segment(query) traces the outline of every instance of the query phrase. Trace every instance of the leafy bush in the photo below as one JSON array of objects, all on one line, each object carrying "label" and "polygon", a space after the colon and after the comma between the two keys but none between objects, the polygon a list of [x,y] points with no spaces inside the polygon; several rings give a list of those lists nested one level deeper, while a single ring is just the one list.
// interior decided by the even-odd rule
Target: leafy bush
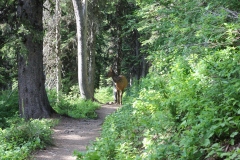
[{"label": "leafy bush", "polygon": [[114,100],[113,93],[113,88],[111,87],[103,87],[101,88],[96,90],[95,97],[99,102],[104,103],[110,102]]},{"label": "leafy bush", "polygon": [[55,91],[52,90],[48,92],[50,103],[53,108],[58,114],[65,115],[75,118],[96,118],[97,116],[95,112],[96,109],[100,107],[98,103],[90,101],[91,100],[84,100],[78,97],[78,94],[76,94],[72,92],[71,91],[69,95],[61,94],[58,98]]},{"label": "leafy bush", "polygon": [[44,119],[40,120],[33,120],[26,122],[23,119],[17,118],[11,120],[11,126],[8,128],[1,130],[0,131],[0,155],[1,159],[23,160],[28,158],[31,152],[36,149],[45,147],[47,145],[51,144],[51,138],[52,130],[49,128],[53,126],[58,122],[56,121]]}]

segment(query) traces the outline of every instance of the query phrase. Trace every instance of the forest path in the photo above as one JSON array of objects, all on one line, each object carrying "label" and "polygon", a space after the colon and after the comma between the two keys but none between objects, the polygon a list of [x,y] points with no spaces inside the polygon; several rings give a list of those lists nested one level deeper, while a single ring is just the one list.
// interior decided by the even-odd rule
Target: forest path
[{"label": "forest path", "polygon": [[75,160],[76,158],[73,154],[74,150],[81,151],[86,151],[86,146],[90,144],[90,142],[95,140],[96,138],[100,136],[101,126],[106,116],[114,112],[119,106],[119,105],[114,104],[112,105],[104,105],[96,111],[98,115],[98,118],[94,120],[92,119],[75,119],[67,117],[60,117],[59,124],[53,128],[54,133],[53,134],[53,144],[55,145],[47,147],[45,150],[40,150],[35,153],[34,154],[32,158],[34,160]]}]

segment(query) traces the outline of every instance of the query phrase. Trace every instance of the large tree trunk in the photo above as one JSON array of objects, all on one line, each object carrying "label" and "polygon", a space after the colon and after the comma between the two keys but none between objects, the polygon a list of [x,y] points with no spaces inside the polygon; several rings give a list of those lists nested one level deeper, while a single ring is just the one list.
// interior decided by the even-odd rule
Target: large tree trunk
[{"label": "large tree trunk", "polygon": [[87,0],[81,0],[83,1],[77,0],[72,0],[75,14],[77,30],[77,34],[78,50],[78,80],[81,96],[82,98],[87,99],[93,99],[93,93],[91,93],[89,88],[88,81],[88,62],[87,43],[87,28],[86,30],[87,24]]},{"label": "large tree trunk", "polygon": [[27,119],[34,118],[40,118],[49,117],[52,111],[51,107],[48,100],[45,88],[45,79],[43,71],[43,26],[42,22],[43,6],[43,0],[26,0],[19,3],[18,10],[18,15],[21,24],[18,26],[24,26],[25,29],[28,30],[28,33],[22,33],[22,38],[23,42],[26,52],[22,52],[25,50],[21,49],[18,54],[18,78],[19,100],[19,108],[21,116]]}]

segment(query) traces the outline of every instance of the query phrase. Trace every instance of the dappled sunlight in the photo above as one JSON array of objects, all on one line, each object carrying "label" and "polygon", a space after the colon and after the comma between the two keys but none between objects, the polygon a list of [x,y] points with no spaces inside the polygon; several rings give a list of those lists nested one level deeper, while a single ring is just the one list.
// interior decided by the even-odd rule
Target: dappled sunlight
[{"label": "dappled sunlight", "polygon": [[97,112],[99,118],[97,119],[75,119],[67,117],[61,117],[61,118],[58,125],[54,127],[53,132],[54,130],[53,137],[53,146],[50,146],[45,149],[47,150],[39,150],[34,156],[38,160],[42,160],[46,159],[57,160],[70,160],[75,159],[77,158],[72,155],[75,150],[80,151],[86,151],[86,147],[92,142],[96,140],[96,138],[100,136],[101,126],[103,122],[105,117],[113,112],[117,109],[117,106],[107,105],[105,105],[98,109]]}]

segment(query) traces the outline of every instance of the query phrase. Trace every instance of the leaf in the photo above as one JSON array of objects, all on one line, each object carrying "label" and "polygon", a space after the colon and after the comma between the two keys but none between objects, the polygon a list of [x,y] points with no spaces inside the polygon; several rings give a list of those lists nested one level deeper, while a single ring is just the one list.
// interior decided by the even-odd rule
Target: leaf
[{"label": "leaf", "polygon": [[221,153],[220,156],[221,158],[230,156],[231,153],[227,152],[223,153]]},{"label": "leaf", "polygon": [[210,145],[210,140],[208,139],[204,139],[203,146],[207,147],[208,146]]},{"label": "leaf", "polygon": [[240,114],[240,108],[237,113]]},{"label": "leaf", "polygon": [[[236,153],[234,153],[228,158],[233,159],[237,158],[238,154]],[[238,158],[239,158],[239,157],[238,156]]]},{"label": "leaf", "polygon": [[209,153],[207,153],[209,154],[205,157],[208,158],[214,155],[215,153],[215,151],[213,150]]},{"label": "leaf", "polygon": [[234,145],[234,139],[231,139],[230,142],[231,145]]},{"label": "leaf", "polygon": [[229,136],[232,138],[234,138],[238,133],[239,132],[234,132]]}]

